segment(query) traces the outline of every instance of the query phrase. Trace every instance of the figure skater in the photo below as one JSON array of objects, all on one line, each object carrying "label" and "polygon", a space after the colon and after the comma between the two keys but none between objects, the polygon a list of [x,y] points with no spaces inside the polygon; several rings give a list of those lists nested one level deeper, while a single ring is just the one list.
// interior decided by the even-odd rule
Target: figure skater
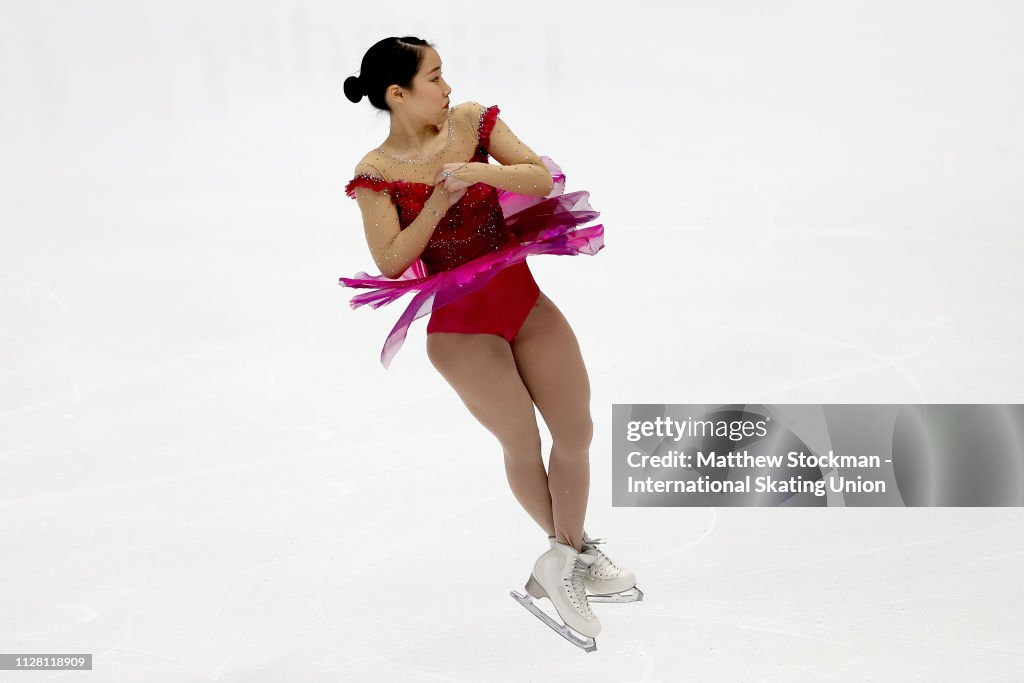
[{"label": "figure skater", "polygon": [[[352,298],[352,306],[382,306],[409,292],[417,292],[385,343],[381,359],[386,368],[401,344],[411,321],[429,313],[426,347],[429,360],[479,422],[496,437],[503,450],[506,475],[516,500],[548,535],[550,549],[537,559],[523,595],[513,591],[513,597],[569,640],[590,652],[601,625],[589,601],[622,602],[640,600],[634,573],[610,560],[583,529],[589,490],[589,448],[592,438],[589,379],[574,331],[555,304],[538,288],[525,257],[536,254],[593,255],[603,247],[603,226],[576,227],[597,217],[584,191],[565,194],[562,169],[521,142],[500,117],[498,106],[485,107],[472,100],[452,105],[440,55],[431,43],[416,37],[388,37],[374,44],[363,57],[359,76],[345,79],[344,92],[353,103],[367,96],[372,106],[390,115],[390,135],[360,160],[345,192],[358,201],[369,251],[382,274],[340,278],[341,285],[375,290]],[[538,408],[552,436],[549,469],[545,472],[534,406]],[[564,623],[559,625],[529,598],[548,597]],[[487,163],[489,154],[501,165]]]}]

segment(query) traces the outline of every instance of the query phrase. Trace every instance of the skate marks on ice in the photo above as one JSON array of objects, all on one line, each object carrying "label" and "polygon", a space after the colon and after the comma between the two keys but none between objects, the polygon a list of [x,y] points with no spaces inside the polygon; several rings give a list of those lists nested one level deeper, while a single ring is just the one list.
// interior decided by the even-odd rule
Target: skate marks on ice
[{"label": "skate marks on ice", "polygon": [[[709,576],[686,577],[657,582],[651,585],[661,588],[678,588],[684,585],[696,585],[707,581],[722,580],[743,579],[773,572],[785,572],[797,569],[806,569],[815,565],[841,561],[846,561],[871,555],[889,553],[898,550],[944,543],[965,538],[972,538],[978,534],[979,529],[968,529],[968,530],[940,537],[902,542],[855,550],[822,557],[817,557],[771,566],[749,566],[729,574],[717,574]],[[1023,526],[1020,522],[1015,522],[990,526],[984,530],[990,532]]]},{"label": "skate marks on ice", "polygon": [[659,553],[641,558],[641,562],[652,563],[664,560],[667,557],[690,550],[708,539],[716,529],[719,519],[719,514],[714,507],[705,508],[710,517],[707,527],[699,536],[694,539],[684,543],[665,548]]}]

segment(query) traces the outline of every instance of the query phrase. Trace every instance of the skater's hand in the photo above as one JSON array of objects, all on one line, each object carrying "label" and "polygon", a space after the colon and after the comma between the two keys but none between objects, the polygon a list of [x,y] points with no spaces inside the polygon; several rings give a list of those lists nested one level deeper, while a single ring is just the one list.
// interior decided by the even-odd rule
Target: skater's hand
[{"label": "skater's hand", "polygon": [[[468,162],[461,163],[456,162],[444,164],[439,170],[435,179],[435,184],[439,183],[444,185],[448,192],[453,194],[458,193],[460,199],[466,188],[473,183],[460,177],[458,171],[464,169],[468,166]],[[447,176],[443,175],[447,172],[451,174]]]},{"label": "skater's hand", "polygon": [[434,208],[446,211],[459,201],[467,190],[464,188],[456,192],[449,192],[443,182],[435,185],[431,196],[442,195],[444,202],[443,206],[435,206]]}]

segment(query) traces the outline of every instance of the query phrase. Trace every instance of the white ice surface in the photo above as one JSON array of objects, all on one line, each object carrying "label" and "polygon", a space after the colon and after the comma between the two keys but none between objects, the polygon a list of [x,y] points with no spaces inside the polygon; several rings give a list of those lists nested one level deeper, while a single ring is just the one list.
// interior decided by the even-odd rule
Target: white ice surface
[{"label": "white ice surface", "polygon": [[[1020,509],[850,509],[612,508],[609,422],[612,403],[1016,403],[1024,399],[1022,336],[1021,8],[1010,3],[701,3],[669,8],[658,3],[391,3],[387,12],[323,2],[43,2],[0,4],[0,624],[0,653],[93,653],[93,672],[0,672],[0,682],[295,683],[330,681],[1024,681],[1024,515]],[[341,192],[358,158],[387,135],[387,120],[343,99],[341,83],[377,38],[410,33],[437,41],[455,100],[496,103],[521,139],[563,165],[570,189],[588,189],[606,227],[607,248],[595,257],[530,259],[537,280],[574,326],[590,373],[595,426],[588,531],[608,538],[607,552],[637,572],[644,602],[594,606],[604,625],[595,654],[578,652],[511,600],[547,543],[507,488],[498,445],[427,362],[421,318],[389,371],[377,362],[381,343],[404,304],[353,311],[336,278],[372,268],[355,204]]]}]

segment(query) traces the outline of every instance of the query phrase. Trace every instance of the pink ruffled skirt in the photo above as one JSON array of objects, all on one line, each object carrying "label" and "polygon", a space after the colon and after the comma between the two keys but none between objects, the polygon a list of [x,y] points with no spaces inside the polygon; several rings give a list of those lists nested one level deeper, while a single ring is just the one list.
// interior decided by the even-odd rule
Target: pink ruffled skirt
[{"label": "pink ruffled skirt", "polygon": [[582,228],[577,227],[591,221],[600,214],[589,205],[589,192],[584,190],[564,193],[565,177],[559,166],[548,157],[540,157],[551,173],[554,183],[552,191],[545,197],[525,195],[500,189],[497,194],[507,228],[516,239],[510,239],[501,250],[488,253],[449,270],[428,274],[421,261],[415,263],[397,279],[360,272],[353,278],[339,277],[340,286],[371,290],[352,297],[349,305],[354,309],[367,304],[374,308],[386,305],[409,293],[415,293],[384,342],[380,358],[382,364],[387,367],[404,342],[409,327],[413,321],[481,289],[499,273],[513,265],[524,262],[528,256],[543,254],[568,255],[594,255],[604,247],[604,227],[598,224]]}]

